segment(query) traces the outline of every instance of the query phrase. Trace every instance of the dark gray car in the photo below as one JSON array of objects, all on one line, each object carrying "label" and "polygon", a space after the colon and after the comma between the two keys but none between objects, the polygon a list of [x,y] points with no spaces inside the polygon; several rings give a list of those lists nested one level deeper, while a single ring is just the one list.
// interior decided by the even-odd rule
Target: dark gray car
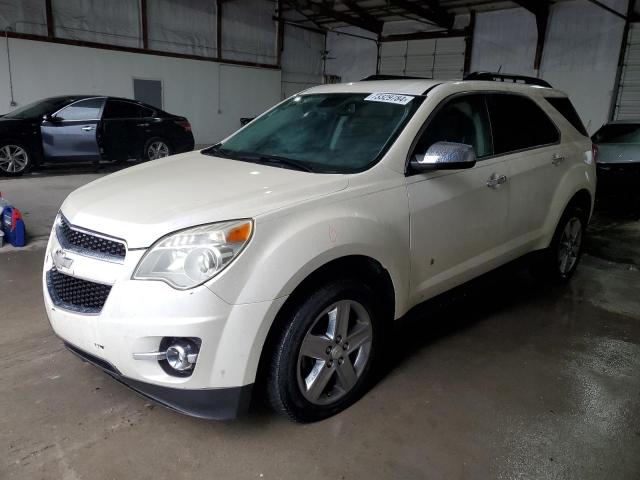
[{"label": "dark gray car", "polygon": [[614,122],[603,125],[592,137],[593,143],[597,145],[598,150],[597,161],[598,191],[604,193],[610,192],[621,193],[626,192],[633,193],[640,190],[640,121],[636,122]]}]

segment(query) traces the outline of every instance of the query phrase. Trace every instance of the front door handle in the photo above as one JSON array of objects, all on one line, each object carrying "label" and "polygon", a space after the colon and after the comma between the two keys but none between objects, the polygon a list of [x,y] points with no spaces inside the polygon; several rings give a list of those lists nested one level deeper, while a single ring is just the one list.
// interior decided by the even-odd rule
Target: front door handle
[{"label": "front door handle", "polygon": [[149,125],[149,123],[140,123],[135,126],[144,127],[150,126]]},{"label": "front door handle", "polygon": [[496,175],[494,172],[489,178],[486,183],[486,185],[490,188],[496,189],[498,188],[507,181],[507,176],[505,175]]},{"label": "front door handle", "polygon": [[554,154],[552,157],[552,163],[554,166],[558,166],[565,158],[564,156],[558,154]]},{"label": "front door handle", "polygon": [[92,126],[84,126],[86,127],[82,127],[82,131],[89,132],[87,131],[91,131],[95,128]]}]

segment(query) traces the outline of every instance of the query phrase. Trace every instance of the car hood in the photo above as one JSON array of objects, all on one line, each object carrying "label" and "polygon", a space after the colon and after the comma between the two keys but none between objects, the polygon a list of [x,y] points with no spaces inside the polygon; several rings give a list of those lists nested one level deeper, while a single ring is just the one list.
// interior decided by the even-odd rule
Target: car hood
[{"label": "car hood", "polygon": [[126,240],[128,248],[147,248],[159,238],[171,232],[196,225],[241,218],[251,218],[346,188],[348,181],[344,175],[311,173],[204,155],[199,152],[189,152],[129,168],[101,178],[78,189],[68,196],[61,209],[68,221],[74,225]]},{"label": "car hood", "polygon": [[598,148],[597,163],[629,163],[640,162],[640,145],[636,144],[614,144],[616,143],[608,144],[604,144],[602,143],[597,145]]}]

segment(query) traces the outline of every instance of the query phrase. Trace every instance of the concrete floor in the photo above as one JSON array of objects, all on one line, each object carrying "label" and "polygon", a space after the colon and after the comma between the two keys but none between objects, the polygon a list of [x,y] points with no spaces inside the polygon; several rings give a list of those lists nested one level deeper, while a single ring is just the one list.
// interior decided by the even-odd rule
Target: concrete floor
[{"label": "concrete floor", "polygon": [[0,248],[0,378],[0,479],[304,478],[311,479],[398,478],[513,478],[640,479],[640,221],[609,213],[596,216],[586,254],[573,282],[564,288],[536,285],[526,273],[509,268],[486,277],[465,288],[456,300],[432,302],[402,321],[395,336],[389,339],[391,364],[379,382],[359,403],[332,419],[312,425],[296,425],[273,415],[259,401],[249,416],[235,422],[217,423],[189,418],[153,405],[67,352],[52,333],[43,310],[39,284],[44,242],[57,207],[70,190],[100,175],[93,174],[42,176],[0,181],[0,190],[23,210],[33,239],[27,249]]}]

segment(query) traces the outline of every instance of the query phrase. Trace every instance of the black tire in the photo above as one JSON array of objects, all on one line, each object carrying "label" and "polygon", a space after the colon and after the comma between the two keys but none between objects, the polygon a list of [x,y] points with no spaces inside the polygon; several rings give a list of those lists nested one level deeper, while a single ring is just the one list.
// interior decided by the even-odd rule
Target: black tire
[{"label": "black tire", "polygon": [[[384,320],[380,314],[386,310],[379,304],[374,292],[370,287],[355,279],[335,280],[313,290],[289,310],[272,350],[268,371],[266,388],[270,402],[274,410],[294,421],[302,423],[318,421],[334,415],[348,407],[361,397],[367,389],[375,371]],[[332,307],[341,308],[348,304],[350,314],[343,317],[348,319],[349,332],[343,340],[337,335],[323,334],[325,322],[330,326]],[[317,351],[326,353],[324,361],[302,355],[301,350],[304,342],[310,336],[323,339]],[[306,380],[313,377],[314,368],[319,372],[315,377],[319,385],[326,385],[317,389],[307,388]],[[365,338],[365,334],[370,334],[370,339],[355,351],[349,352],[355,345],[348,345],[349,339],[358,342]],[[322,392],[314,402],[309,399],[318,391]],[[371,331],[366,328],[367,314]],[[325,376],[330,379],[323,384]],[[342,386],[351,384],[348,389]]]},{"label": "black tire", "polygon": [[[21,143],[8,140],[0,142],[0,175],[13,177],[22,175],[30,170],[33,165],[33,156],[28,148]],[[19,165],[15,162],[17,153],[20,160],[19,168],[15,168]],[[23,166],[21,165],[22,161],[27,161]],[[13,157],[13,161],[9,159]]]},{"label": "black tire", "polygon": [[[577,205],[569,205],[561,217],[549,247],[541,252],[531,267],[531,272],[534,277],[540,280],[560,284],[568,282],[574,274],[579,263],[582,253],[588,217],[587,213]],[[566,238],[567,228],[575,228],[579,225],[579,238],[571,240]],[[572,252],[566,265],[562,263],[567,251]],[[569,223],[573,227],[568,227]]]},{"label": "black tire", "polygon": [[[167,141],[160,137],[149,138],[145,144],[144,147],[141,160],[143,162],[154,160],[168,156],[172,154],[172,149],[170,145]],[[160,143],[166,145],[166,153],[162,157],[158,157],[154,158],[150,153],[150,149],[155,143]]]}]

